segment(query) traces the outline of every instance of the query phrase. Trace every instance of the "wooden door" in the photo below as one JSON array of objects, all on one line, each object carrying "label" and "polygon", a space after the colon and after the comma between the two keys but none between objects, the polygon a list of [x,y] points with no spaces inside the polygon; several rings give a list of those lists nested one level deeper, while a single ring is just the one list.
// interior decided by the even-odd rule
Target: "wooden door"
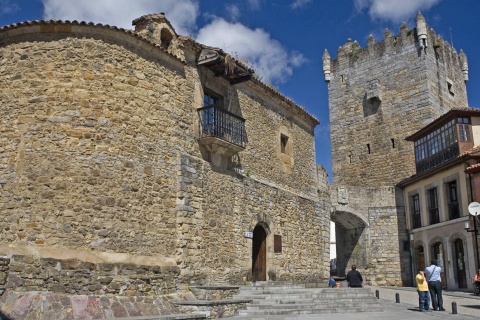
[{"label": "wooden door", "polygon": [[252,275],[253,281],[266,281],[266,233],[263,227],[257,224],[253,232],[252,257]]}]

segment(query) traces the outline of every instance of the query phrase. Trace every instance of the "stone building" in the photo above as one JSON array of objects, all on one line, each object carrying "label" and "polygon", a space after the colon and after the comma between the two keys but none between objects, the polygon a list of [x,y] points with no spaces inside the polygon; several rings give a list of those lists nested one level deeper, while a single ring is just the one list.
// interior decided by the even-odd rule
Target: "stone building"
[{"label": "stone building", "polygon": [[480,109],[468,108],[454,108],[407,138],[415,146],[416,174],[401,181],[399,185],[403,190],[405,200],[407,224],[412,246],[412,271],[416,271],[430,265],[431,259],[436,259],[438,266],[442,268],[441,276],[444,287],[453,290],[473,288],[472,280],[478,265],[478,242],[474,239],[478,233],[478,217],[473,217],[470,213],[471,204],[480,201],[479,153],[480,137]]},{"label": "stone building", "polygon": [[152,14],[134,20],[135,31],[98,24],[73,21],[32,21],[0,27],[0,214],[2,269],[0,281],[3,290],[35,291],[45,290],[75,294],[94,294],[153,295],[172,292],[190,284],[239,284],[251,280],[292,280],[298,282],[314,282],[328,277],[330,200],[326,171],[315,164],[314,129],[319,121],[293,102],[253,77],[253,71],[220,49],[207,47],[187,37],[179,36],[163,14]]},{"label": "stone building", "polygon": [[468,66],[463,52],[458,53],[433,30],[428,28],[423,16],[419,12],[415,29],[409,29],[406,24],[401,24],[399,35],[394,35],[387,29],[382,40],[377,43],[373,36],[369,36],[367,46],[363,48],[355,41],[350,40],[338,49],[337,56],[333,61],[326,50],[323,57],[323,69],[328,88],[333,171],[332,200],[332,221],[336,222],[337,271],[349,268],[350,264],[356,264],[366,276],[369,282],[381,285],[403,285],[411,283],[410,244],[405,215],[405,206],[402,193],[396,184],[415,173],[415,162],[413,145],[404,139],[454,107],[468,107],[465,82],[468,78]]}]

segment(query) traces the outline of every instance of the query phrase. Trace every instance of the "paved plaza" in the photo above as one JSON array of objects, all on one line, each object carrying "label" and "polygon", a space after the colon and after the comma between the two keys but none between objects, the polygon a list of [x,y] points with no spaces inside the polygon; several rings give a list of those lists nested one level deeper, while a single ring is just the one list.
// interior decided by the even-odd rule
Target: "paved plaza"
[{"label": "paved plaza", "polygon": [[[443,296],[445,311],[418,312],[418,295],[415,288],[399,287],[369,287],[374,295],[378,289],[380,301],[384,307],[384,312],[343,313],[333,314],[316,314],[312,315],[304,314],[295,315],[273,316],[235,317],[229,319],[241,320],[239,319],[260,320],[325,320],[405,320],[428,319],[460,319],[464,320],[475,319],[480,319],[480,297],[474,296],[471,292],[448,291],[444,291]],[[452,303],[455,302],[457,307],[457,314],[452,314]],[[396,303],[396,295],[398,292],[400,303]]]}]

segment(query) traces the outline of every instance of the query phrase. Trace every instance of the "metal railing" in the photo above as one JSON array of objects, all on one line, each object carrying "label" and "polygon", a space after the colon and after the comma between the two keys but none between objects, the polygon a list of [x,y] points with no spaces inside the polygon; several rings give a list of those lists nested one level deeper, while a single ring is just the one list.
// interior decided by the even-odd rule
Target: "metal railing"
[{"label": "metal railing", "polygon": [[448,204],[449,219],[451,220],[455,219],[460,218],[459,202],[455,201]]},{"label": "metal railing", "polygon": [[446,162],[456,158],[459,156],[459,144],[453,144],[453,145],[427,158],[416,163],[416,168],[417,174],[428,171]]},{"label": "metal railing", "polygon": [[431,208],[433,209],[429,209],[430,218],[430,222],[431,226],[433,224],[439,223],[440,221],[438,208]]},{"label": "metal railing", "polygon": [[198,137],[201,139],[208,137],[215,137],[241,147],[245,148],[247,141],[248,143],[245,127],[245,119],[242,118],[228,111],[216,106],[210,106],[197,109],[200,123],[199,128],[200,132]]},{"label": "metal railing", "polygon": [[412,214],[412,227],[413,229],[418,228],[422,227],[421,226],[421,215],[419,214]]}]

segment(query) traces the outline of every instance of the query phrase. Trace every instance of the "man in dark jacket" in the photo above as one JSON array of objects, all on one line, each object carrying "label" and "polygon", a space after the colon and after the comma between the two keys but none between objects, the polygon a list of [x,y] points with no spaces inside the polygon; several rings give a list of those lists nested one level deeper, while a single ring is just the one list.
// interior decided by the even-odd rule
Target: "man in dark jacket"
[{"label": "man in dark jacket", "polygon": [[352,265],[352,270],[348,272],[346,279],[349,287],[362,287],[362,285],[363,279],[359,271],[356,270],[356,265]]}]

